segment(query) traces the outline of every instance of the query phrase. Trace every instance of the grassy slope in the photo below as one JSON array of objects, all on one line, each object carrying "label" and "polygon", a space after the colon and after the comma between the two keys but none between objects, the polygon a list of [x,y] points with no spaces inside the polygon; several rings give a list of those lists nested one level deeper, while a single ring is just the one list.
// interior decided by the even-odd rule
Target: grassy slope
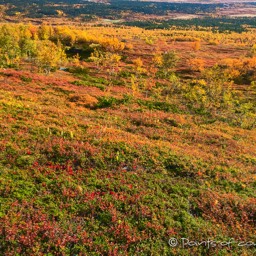
[{"label": "grassy slope", "polygon": [[[168,242],[169,237],[185,237],[198,241],[209,239],[227,241],[231,238],[248,241],[255,239],[255,195],[256,131],[232,127],[219,121],[211,123],[205,122],[202,116],[192,116],[179,109],[150,110],[147,104],[137,104],[145,99],[140,95],[133,97],[124,96],[130,93],[129,89],[121,85],[112,86],[107,92],[103,92],[99,86],[103,80],[97,82],[87,81],[90,86],[73,84],[78,79],[67,73],[58,72],[49,76],[27,73],[23,71],[6,70],[1,74],[0,95],[0,167],[0,205],[1,229],[0,239],[3,255],[193,255],[252,255],[254,249],[234,245],[229,251],[227,247],[206,250],[203,246],[186,249],[169,247]],[[112,104],[105,101],[111,97],[122,99]],[[99,103],[98,99],[104,95],[109,97]]]}]

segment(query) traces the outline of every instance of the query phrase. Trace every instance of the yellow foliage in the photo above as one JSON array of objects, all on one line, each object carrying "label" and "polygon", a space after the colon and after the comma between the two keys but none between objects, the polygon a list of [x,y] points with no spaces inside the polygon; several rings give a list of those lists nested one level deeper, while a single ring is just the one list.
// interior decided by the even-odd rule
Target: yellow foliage
[{"label": "yellow foliage", "polygon": [[108,59],[110,63],[116,64],[121,60],[121,56],[117,54],[108,54],[107,59]]},{"label": "yellow foliage", "polygon": [[142,62],[141,58],[138,58],[133,60],[133,64],[134,64],[136,68],[141,68],[143,65],[143,60]]},{"label": "yellow foliage", "polygon": [[162,65],[163,63],[162,55],[158,54],[155,54],[153,57],[152,62],[153,60],[154,65],[158,67]]},{"label": "yellow foliage", "polygon": [[137,58],[133,60],[133,63],[135,67],[135,71],[139,73],[145,72],[146,71],[143,67],[143,62],[141,58]]},{"label": "yellow foliage", "polygon": [[61,10],[56,10],[58,16],[64,16],[66,14]]},{"label": "yellow foliage", "polygon": [[194,42],[192,46],[194,51],[196,51],[200,50],[201,46],[201,44],[200,40],[198,40]]},{"label": "yellow foliage", "polygon": [[137,80],[135,76],[133,74],[131,77],[131,85],[133,96],[134,96],[138,93],[139,89],[138,81]]},{"label": "yellow foliage", "polygon": [[205,66],[205,61],[203,59],[197,58],[193,58],[195,59],[190,59],[188,65],[189,63],[189,65],[191,69],[191,70],[196,71],[200,71],[200,72],[204,70]]},{"label": "yellow foliage", "polygon": [[107,39],[99,40],[99,43],[108,51],[113,52],[117,52],[121,51],[125,48],[125,44],[122,42],[121,42],[116,38],[110,38],[112,39]]},{"label": "yellow foliage", "polygon": [[42,41],[39,41],[37,45],[36,62],[40,70],[42,71],[42,69],[48,69],[55,68],[62,63],[60,62],[63,61],[66,57],[66,56],[62,48],[59,46],[50,41],[46,40]]},{"label": "yellow foliage", "polygon": [[127,43],[125,46],[126,49],[131,50],[133,49],[133,44],[131,43]]}]

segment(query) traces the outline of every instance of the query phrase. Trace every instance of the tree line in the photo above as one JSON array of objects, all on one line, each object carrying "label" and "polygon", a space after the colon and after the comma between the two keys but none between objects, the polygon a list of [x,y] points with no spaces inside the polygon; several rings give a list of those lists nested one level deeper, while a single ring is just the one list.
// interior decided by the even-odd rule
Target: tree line
[{"label": "tree line", "polygon": [[85,50],[91,47],[99,47],[107,51],[114,52],[122,51],[126,45],[116,38],[107,38],[90,34],[85,31],[71,29],[67,27],[54,27],[46,25],[39,26],[35,26],[31,24],[27,25],[19,24],[21,25],[15,25],[5,24],[0,27],[0,67],[18,67],[22,64],[29,63],[37,67],[39,72],[45,71],[47,74],[52,70],[56,69],[67,63],[67,57],[66,50],[73,46],[79,47]]}]

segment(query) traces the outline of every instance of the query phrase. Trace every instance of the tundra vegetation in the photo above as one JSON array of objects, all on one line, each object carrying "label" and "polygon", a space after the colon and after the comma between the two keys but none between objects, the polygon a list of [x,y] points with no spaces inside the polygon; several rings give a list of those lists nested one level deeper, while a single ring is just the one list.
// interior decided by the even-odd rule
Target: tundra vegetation
[{"label": "tundra vegetation", "polygon": [[[2,255],[49,255],[253,255],[256,245],[238,246],[238,241],[255,242],[256,201],[255,197],[256,179],[255,169],[256,163],[256,33],[252,27],[241,33],[233,32],[228,33],[180,29],[170,29],[146,30],[138,27],[110,26],[27,25],[19,24],[1,24],[0,29],[0,199],[0,250]],[[225,242],[234,239],[231,247],[221,245],[210,249],[206,246],[170,247],[168,241],[171,237],[186,238],[196,241],[212,240]]]}]

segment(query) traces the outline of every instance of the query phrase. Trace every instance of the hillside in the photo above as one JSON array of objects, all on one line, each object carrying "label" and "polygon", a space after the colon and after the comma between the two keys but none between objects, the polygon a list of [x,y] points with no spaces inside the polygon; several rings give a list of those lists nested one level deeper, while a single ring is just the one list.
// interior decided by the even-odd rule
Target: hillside
[{"label": "hillside", "polygon": [[[194,2],[142,1],[116,0],[104,1],[62,0],[49,1],[43,0],[39,1],[29,0],[25,1],[12,0],[6,1],[0,0],[0,22],[7,22],[26,23],[40,24],[45,23],[58,25],[87,24],[110,24],[112,23],[121,25],[127,22],[141,22],[148,21],[150,24],[149,28],[157,24],[161,26],[160,28],[169,28],[173,26],[186,27],[194,26],[207,28],[212,27],[219,30],[234,31],[239,32],[244,31],[249,27],[255,28],[256,12],[256,2],[245,2],[239,1],[230,3],[210,1]],[[141,26],[141,24],[136,23],[136,26]]]},{"label": "hillside", "polygon": [[[249,31],[242,33],[220,33],[179,30],[145,30],[140,28],[91,26],[77,27],[61,26],[57,27],[16,24],[0,27],[0,58],[1,62],[0,81],[0,254],[5,256],[22,255],[133,255],[251,255],[255,254],[256,186],[256,108],[255,31]],[[182,247],[182,238],[190,239],[191,243]],[[179,244],[175,247],[172,238],[176,238]]]}]

